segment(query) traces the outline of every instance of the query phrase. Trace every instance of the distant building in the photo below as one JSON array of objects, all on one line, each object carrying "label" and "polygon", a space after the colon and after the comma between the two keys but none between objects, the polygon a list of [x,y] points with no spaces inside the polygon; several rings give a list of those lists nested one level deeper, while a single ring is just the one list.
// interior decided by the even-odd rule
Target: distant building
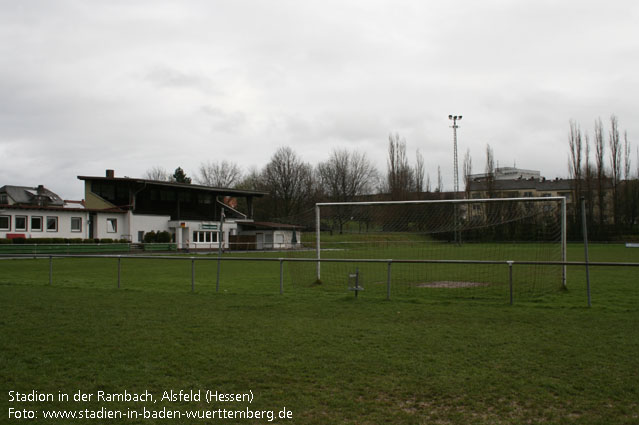
[{"label": "distant building", "polygon": [[[516,180],[541,179],[540,171],[521,169],[513,167],[497,167],[492,175],[493,180]],[[468,175],[469,181],[481,181],[488,180],[491,175],[487,173],[482,173],[478,174]]]},{"label": "distant building", "polygon": [[470,181],[468,191],[471,199],[492,198],[508,198],[531,197],[548,197],[561,196],[566,197],[568,202],[572,202],[572,180],[564,179],[560,179],[550,180],[534,178],[518,179],[514,180],[506,179],[492,181],[488,180],[476,180]]},{"label": "distant building", "polygon": [[[579,200],[575,199],[576,181],[572,179],[550,179],[530,177],[526,179],[521,178],[513,179],[499,179],[492,180],[484,178],[469,181],[466,190],[466,196],[471,199],[500,198],[552,197],[565,197],[568,206],[574,206]],[[603,188],[603,222],[610,224],[613,220],[612,209],[612,182],[606,178]],[[599,217],[600,212],[598,203],[593,203],[592,210],[595,217]],[[591,187],[594,199],[598,198],[595,187]],[[581,186],[582,191],[586,189],[582,181]]]}]

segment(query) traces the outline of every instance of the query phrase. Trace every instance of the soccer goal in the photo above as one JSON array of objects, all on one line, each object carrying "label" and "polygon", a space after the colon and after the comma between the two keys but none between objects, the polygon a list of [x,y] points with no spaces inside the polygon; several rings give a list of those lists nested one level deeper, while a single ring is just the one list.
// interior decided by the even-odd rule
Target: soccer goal
[{"label": "soccer goal", "polygon": [[[428,260],[429,263],[400,263],[392,265],[393,292],[403,291],[460,290],[478,295],[495,293],[505,295],[504,285],[508,285],[508,270],[504,262],[561,262],[566,260],[566,201],[564,197],[518,198],[321,203],[316,204],[314,250],[317,259],[333,259],[364,260],[376,259],[403,260]],[[390,271],[385,263],[329,262],[317,261],[314,279],[326,287],[341,286],[350,273],[357,269],[362,287],[369,293],[385,290]],[[517,296],[541,294],[566,285],[566,268],[562,265],[547,265],[529,264],[516,267]],[[445,262],[450,260],[477,261],[473,264]]]}]

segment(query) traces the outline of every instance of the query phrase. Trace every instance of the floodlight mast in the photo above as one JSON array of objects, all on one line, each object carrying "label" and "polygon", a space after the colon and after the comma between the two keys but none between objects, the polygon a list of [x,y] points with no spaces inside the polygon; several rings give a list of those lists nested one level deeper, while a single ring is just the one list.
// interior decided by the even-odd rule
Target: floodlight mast
[{"label": "floodlight mast", "polygon": [[455,197],[459,190],[458,167],[457,141],[457,127],[458,129],[457,121],[462,119],[462,115],[458,116],[449,115],[449,120],[453,121],[452,129],[453,127],[454,155],[454,187]]},{"label": "floodlight mast", "polygon": [[[457,199],[457,194],[459,191],[458,161],[457,142],[457,127],[458,129],[457,121],[462,119],[462,115],[449,115],[448,118],[453,121],[452,129],[453,127],[454,155],[454,184],[453,199]],[[455,207],[454,216],[454,241],[459,243],[457,227],[457,210]]]}]

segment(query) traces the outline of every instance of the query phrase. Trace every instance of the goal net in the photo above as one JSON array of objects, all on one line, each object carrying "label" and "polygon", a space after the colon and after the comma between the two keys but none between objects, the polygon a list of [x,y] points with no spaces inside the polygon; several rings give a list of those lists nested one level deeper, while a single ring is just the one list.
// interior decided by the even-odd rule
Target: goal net
[{"label": "goal net", "polygon": [[[294,282],[302,284],[315,283],[327,290],[347,288],[349,277],[356,273],[363,295],[386,294],[389,277],[393,294],[425,294],[430,297],[454,295],[480,297],[507,297],[509,293],[509,272],[506,261],[515,261],[513,277],[515,293],[518,298],[535,296],[556,290],[565,284],[565,267],[561,265],[517,264],[517,262],[560,262],[566,259],[565,224],[565,197],[544,197],[539,198],[478,199],[470,200],[324,203],[316,204],[315,213],[314,234],[307,231],[302,240],[306,251],[290,253],[294,256],[301,256],[327,260],[350,260],[337,262],[296,263],[291,266]],[[388,260],[394,261],[389,267]]]}]

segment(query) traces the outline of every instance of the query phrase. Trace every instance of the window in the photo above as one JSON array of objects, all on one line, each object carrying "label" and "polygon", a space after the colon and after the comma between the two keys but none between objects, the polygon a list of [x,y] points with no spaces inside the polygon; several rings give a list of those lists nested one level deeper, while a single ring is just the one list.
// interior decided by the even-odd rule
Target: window
[{"label": "window", "polygon": [[117,231],[117,219],[113,218],[107,218],[107,233],[116,233]]},{"label": "window", "polygon": [[8,198],[6,193],[2,193],[1,195],[0,193],[0,204],[8,204]]},{"label": "window", "polygon": [[40,231],[40,233],[43,229],[43,217],[39,216],[32,216],[31,219],[31,231],[33,232]]},{"label": "window", "polygon": [[194,231],[193,234],[193,242],[200,243],[217,243],[218,239],[218,233],[216,232]]},{"label": "window", "polygon": [[207,193],[205,194],[198,194],[197,197],[198,199],[198,203],[203,204],[211,204],[213,203],[213,199],[211,195]]},{"label": "window", "polygon": [[82,218],[80,217],[71,217],[71,231],[74,232],[81,232],[82,230]]},{"label": "window", "polygon": [[58,217],[51,216],[47,216],[46,221],[46,230],[49,232],[57,232],[58,230]]},{"label": "window", "polygon": [[0,230],[11,230],[10,225],[10,216],[7,216],[3,215],[1,216],[0,217]]},{"label": "window", "polygon": [[174,192],[169,190],[162,190],[160,193],[160,200],[165,201],[174,201],[176,200],[176,196]]},{"label": "window", "polygon": [[27,216],[16,216],[15,219],[15,230],[18,231],[27,231]]}]

